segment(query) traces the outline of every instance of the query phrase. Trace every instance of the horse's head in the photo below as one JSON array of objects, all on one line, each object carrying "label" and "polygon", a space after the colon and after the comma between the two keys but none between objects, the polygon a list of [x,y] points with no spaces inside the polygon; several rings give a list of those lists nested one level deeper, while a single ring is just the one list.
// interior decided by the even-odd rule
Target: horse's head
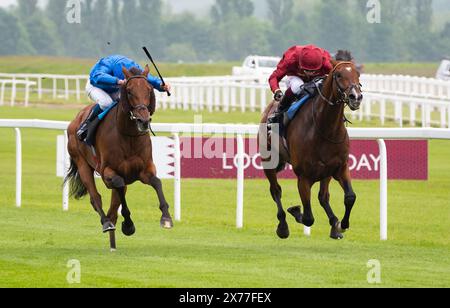
[{"label": "horse's head", "polygon": [[344,103],[348,105],[353,112],[359,109],[363,98],[360,80],[360,74],[353,62],[341,62],[333,61],[333,65],[334,67],[332,73],[333,82],[339,97],[339,101]]},{"label": "horse's head", "polygon": [[132,68],[129,72],[124,66],[122,69],[126,79],[126,83],[122,88],[121,98],[124,102],[124,111],[129,114],[130,120],[136,122],[138,131],[144,133],[150,130],[151,117],[154,113],[156,104],[154,90],[147,80],[149,72],[148,64],[143,72],[136,68]]}]

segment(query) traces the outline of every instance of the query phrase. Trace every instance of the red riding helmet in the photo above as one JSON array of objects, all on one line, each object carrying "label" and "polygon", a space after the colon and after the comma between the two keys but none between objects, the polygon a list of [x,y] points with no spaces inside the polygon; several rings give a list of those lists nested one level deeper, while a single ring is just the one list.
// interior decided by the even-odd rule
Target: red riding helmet
[{"label": "red riding helmet", "polygon": [[321,69],[323,65],[323,54],[321,49],[317,47],[313,46],[307,46],[302,49],[300,56],[300,69],[311,71],[316,71]]}]

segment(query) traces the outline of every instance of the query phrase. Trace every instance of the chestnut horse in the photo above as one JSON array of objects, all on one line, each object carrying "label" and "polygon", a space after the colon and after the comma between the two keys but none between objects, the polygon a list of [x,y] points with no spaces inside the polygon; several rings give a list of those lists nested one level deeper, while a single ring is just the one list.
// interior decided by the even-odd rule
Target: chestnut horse
[{"label": "chestnut horse", "polygon": [[[122,231],[127,237],[135,234],[135,227],[125,198],[127,186],[135,182],[140,181],[156,190],[162,212],[161,227],[169,229],[173,227],[172,219],[169,213],[169,206],[163,193],[161,181],[156,175],[156,169],[152,159],[152,144],[149,134],[151,117],[155,111],[156,100],[153,87],[147,82],[149,69],[147,65],[143,73],[134,67],[129,71],[123,67],[123,72],[127,80],[125,85],[121,87],[120,101],[103,120],[96,133],[95,150],[91,149],[77,138],[76,131],[88,115],[93,106],[89,106],[82,110],[68,128],[68,150],[71,157],[71,165],[66,181],[70,180],[71,194],[78,200],[89,193],[91,203],[95,211],[100,215],[103,233],[110,232],[110,239],[111,249],[115,250],[115,227],[118,217],[118,208],[122,206],[121,214],[124,218],[122,225]],[[111,204],[107,215],[102,208],[102,199],[96,188],[94,177],[95,170],[99,173],[107,188],[112,190]]]},{"label": "chestnut horse", "polygon": [[[282,170],[286,163],[290,163],[298,179],[298,189],[304,209],[304,214],[299,206],[291,208],[287,211],[294,216],[297,222],[309,227],[314,224],[314,218],[311,207],[311,188],[315,183],[320,182],[319,200],[327,215],[331,226],[331,239],[343,239],[343,234],[350,226],[350,215],[356,200],[356,196],[352,187],[348,163],[349,155],[349,138],[345,123],[344,110],[347,104],[353,112],[358,110],[363,98],[359,79],[360,75],[352,62],[341,62],[333,61],[333,70],[324,81],[322,90],[318,88],[319,95],[303,106],[287,128],[286,135],[287,150],[281,142],[278,150],[270,154],[279,156],[279,166],[265,166],[265,174],[270,183],[270,190],[273,200],[277,203],[279,225],[276,233],[281,239],[289,238],[289,229],[281,201],[282,191],[277,179],[277,173]],[[333,178],[341,184],[345,194],[345,215],[341,223],[333,212],[329,202],[330,198],[329,185]],[[266,129],[263,129],[268,117],[277,108],[277,102],[272,102],[264,112],[260,132],[260,141],[267,136]],[[262,154],[265,163],[270,159]]]}]

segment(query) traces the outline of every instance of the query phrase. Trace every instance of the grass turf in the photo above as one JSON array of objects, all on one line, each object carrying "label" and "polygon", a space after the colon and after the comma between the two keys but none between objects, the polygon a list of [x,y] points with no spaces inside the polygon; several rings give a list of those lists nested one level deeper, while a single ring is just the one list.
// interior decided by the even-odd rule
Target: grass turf
[{"label": "grass turf", "polygon": [[[325,214],[314,197],[313,206],[316,220],[311,239],[302,236],[302,228],[289,218],[291,236],[289,240],[283,241],[276,238],[276,208],[269,196],[267,181],[253,180],[245,182],[245,227],[241,231],[234,228],[236,183],[230,180],[182,180],[182,222],[176,224],[173,230],[167,231],[159,228],[160,214],[155,193],[149,188],[137,183],[129,188],[128,199],[138,233],[130,239],[118,233],[118,251],[112,255],[109,251],[107,235],[102,235],[98,216],[94,213],[87,199],[79,202],[71,200],[70,211],[64,214],[61,209],[61,180],[55,177],[56,137],[60,132],[29,129],[23,129],[24,165],[23,208],[14,208],[15,160],[14,133],[12,129],[0,129],[0,212],[3,222],[0,226],[0,287],[269,287],[370,287],[366,279],[368,261],[375,258],[382,263],[382,287],[450,287],[449,203],[450,171],[448,141],[430,141],[430,178],[429,182],[403,181],[389,183],[389,242],[379,242],[379,185],[377,181],[355,181],[354,186],[359,198],[353,213],[351,230],[343,241],[337,242],[328,239],[329,228]],[[0,118],[36,118],[62,120],[70,120],[78,110],[1,107]],[[257,122],[259,114],[238,114],[205,113],[205,122]],[[75,258],[81,262],[81,285],[69,285],[66,280],[67,262]],[[285,207],[300,204],[295,182],[282,180]],[[337,184],[332,184],[332,205],[339,217],[343,215],[343,195]],[[189,121],[190,115],[164,111],[159,114],[158,122]],[[173,181],[163,181],[169,203],[173,204]],[[105,206],[109,203],[109,192],[99,183]],[[315,186],[313,197],[319,192]]]}]

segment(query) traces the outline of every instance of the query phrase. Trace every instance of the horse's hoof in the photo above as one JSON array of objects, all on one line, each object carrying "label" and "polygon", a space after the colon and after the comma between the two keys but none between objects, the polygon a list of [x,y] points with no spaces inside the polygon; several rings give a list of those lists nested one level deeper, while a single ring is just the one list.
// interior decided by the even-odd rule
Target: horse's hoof
[{"label": "horse's hoof", "polygon": [[116,229],[116,228],[112,222],[108,221],[103,224],[103,233],[106,233],[111,231],[115,231]]},{"label": "horse's hoof", "polygon": [[173,227],[173,223],[172,219],[162,218],[160,224],[161,228],[166,229],[172,229]]},{"label": "horse's hoof", "polygon": [[336,227],[332,227],[330,233],[330,238],[334,239],[335,240],[340,240],[344,238],[344,235],[340,232],[339,231]]},{"label": "horse's hoof", "polygon": [[289,238],[290,234],[289,228],[286,222],[285,224],[280,223],[278,226],[276,233],[280,239],[285,239]]},{"label": "horse's hoof", "polygon": [[115,253],[117,250],[118,249],[112,248],[110,250],[111,253]]},{"label": "horse's hoof", "polygon": [[135,227],[133,223],[130,224],[132,225],[128,225],[124,222],[122,222],[122,233],[126,236],[130,236],[134,235],[136,231]]},{"label": "horse's hoof", "polygon": [[287,210],[295,219],[297,223],[302,224],[303,224],[303,216],[301,210],[301,206],[294,206],[296,207],[292,207]]}]

